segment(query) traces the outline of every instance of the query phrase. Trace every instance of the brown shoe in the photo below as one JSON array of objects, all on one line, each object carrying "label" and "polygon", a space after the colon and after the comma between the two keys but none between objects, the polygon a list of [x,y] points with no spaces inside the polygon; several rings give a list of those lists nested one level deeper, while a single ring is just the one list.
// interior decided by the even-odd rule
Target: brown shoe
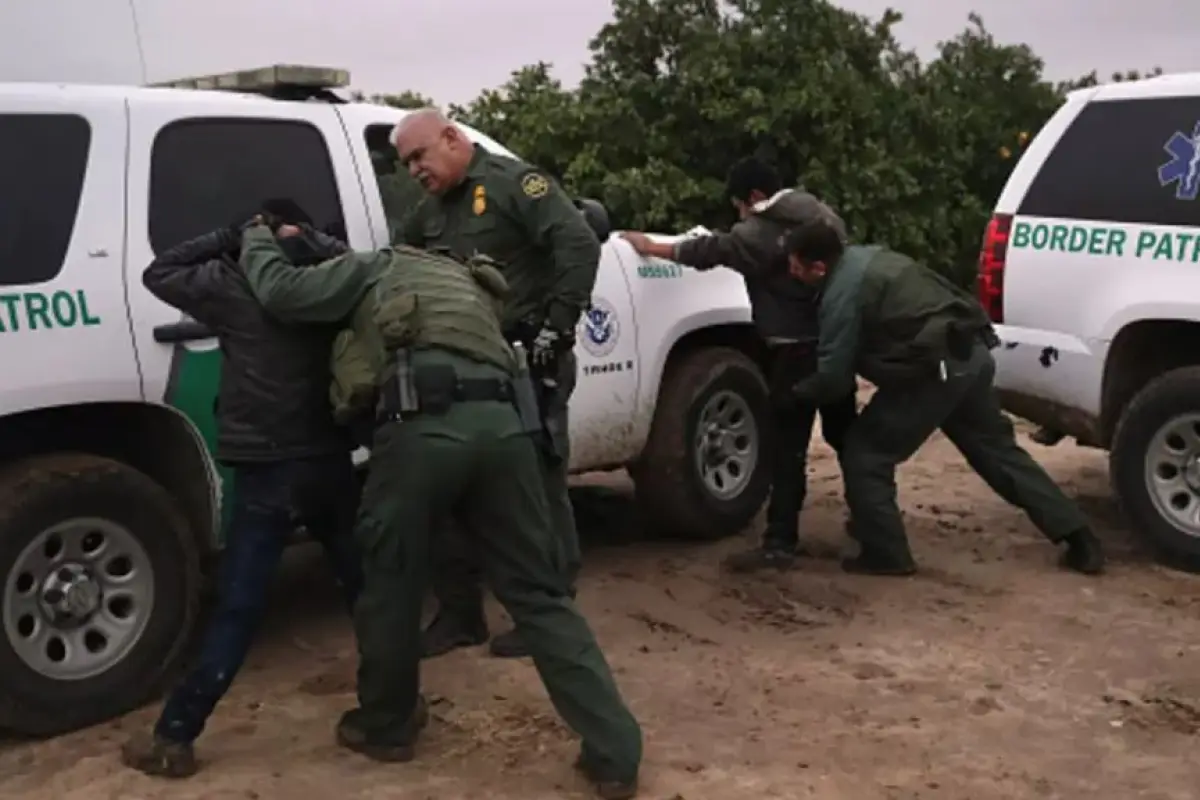
[{"label": "brown shoe", "polygon": [[121,760],[124,765],[150,776],[174,779],[182,779],[194,775],[198,768],[192,744],[172,742],[150,733],[143,733],[134,736],[123,745],[121,751]]},{"label": "brown shoe", "polygon": [[337,742],[340,746],[376,761],[390,763],[399,763],[411,761],[415,758],[415,745],[420,733],[427,725],[429,721],[428,704],[423,696],[419,696],[417,706],[409,720],[397,736],[388,741],[380,741],[377,736],[364,730],[356,724],[358,708],[344,713],[336,729]]},{"label": "brown shoe", "polygon": [[616,780],[598,775],[588,764],[581,753],[574,763],[574,768],[582,774],[592,783],[598,797],[602,800],[631,800],[636,797],[638,790],[638,783],[636,777],[632,780]]}]

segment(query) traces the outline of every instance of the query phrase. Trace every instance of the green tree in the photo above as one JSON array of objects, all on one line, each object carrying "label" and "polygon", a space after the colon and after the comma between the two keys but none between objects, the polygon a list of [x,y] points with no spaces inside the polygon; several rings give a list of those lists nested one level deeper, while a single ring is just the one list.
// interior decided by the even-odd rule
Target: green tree
[{"label": "green tree", "polygon": [[[800,183],[829,200],[845,217],[856,239],[884,243],[916,256],[965,284],[972,279],[982,231],[994,203],[1023,149],[1071,90],[1097,84],[1095,73],[1059,85],[1044,79],[1042,62],[1027,46],[1000,44],[973,13],[961,34],[943,43],[928,64],[898,43],[893,30],[902,17],[891,9],[876,19],[846,11],[825,0],[613,0],[614,18],[591,40],[591,61],[577,90],[566,90],[543,62],[516,71],[507,83],[450,112],[560,178],[573,193],[602,199],[617,226],[665,231],[732,222],[732,209],[722,196],[725,173],[736,158],[755,153],[774,162],[788,183]],[[1115,74],[1113,80],[1137,79],[1139,72]]]},{"label": "green tree", "polygon": [[351,91],[351,99],[356,102],[368,102],[403,109],[413,109],[438,106],[436,102],[423,94],[409,90],[394,94],[375,94],[367,95],[360,91]]}]

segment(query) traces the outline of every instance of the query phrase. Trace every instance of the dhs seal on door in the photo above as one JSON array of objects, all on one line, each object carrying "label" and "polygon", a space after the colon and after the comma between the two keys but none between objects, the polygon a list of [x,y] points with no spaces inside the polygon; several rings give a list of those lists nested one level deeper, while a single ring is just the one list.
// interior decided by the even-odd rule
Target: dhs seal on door
[{"label": "dhs seal on door", "polygon": [[595,358],[603,358],[614,350],[619,338],[620,326],[616,311],[608,302],[601,298],[594,298],[591,305],[580,318],[577,337],[586,351]]}]

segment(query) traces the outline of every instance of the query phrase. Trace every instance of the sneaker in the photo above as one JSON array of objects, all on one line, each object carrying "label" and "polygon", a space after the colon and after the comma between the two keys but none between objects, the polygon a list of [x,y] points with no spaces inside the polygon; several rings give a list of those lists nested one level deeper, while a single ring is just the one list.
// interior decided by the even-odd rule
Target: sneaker
[{"label": "sneaker", "polygon": [[490,654],[495,657],[512,659],[529,657],[531,654],[524,640],[515,629],[492,637],[489,647]]},{"label": "sneaker", "polygon": [[789,569],[795,564],[795,553],[781,549],[760,547],[742,552],[732,554],[723,561],[725,568],[732,572],[739,573],[750,573],[767,569],[775,569],[781,571]]},{"label": "sneaker", "polygon": [[360,709],[353,709],[343,714],[336,731],[337,742],[340,746],[376,761],[390,763],[399,763],[411,761],[415,756],[415,745],[421,731],[428,725],[429,719],[428,703],[421,694],[413,714],[400,732],[398,736],[390,737],[391,741],[382,741],[356,724],[356,716]]},{"label": "sneaker", "polygon": [[126,766],[150,776],[177,779],[191,777],[198,769],[192,744],[174,742],[150,733],[143,733],[133,737],[121,747],[121,762]]},{"label": "sneaker", "polygon": [[431,658],[443,655],[456,649],[481,645],[488,640],[487,623],[481,618],[465,625],[459,616],[439,613],[422,634],[422,658]]},{"label": "sneaker", "polygon": [[1090,529],[1084,528],[1066,537],[1067,548],[1060,558],[1060,566],[1087,575],[1097,575],[1103,573],[1105,566],[1105,558],[1102,547],[1098,539]]}]

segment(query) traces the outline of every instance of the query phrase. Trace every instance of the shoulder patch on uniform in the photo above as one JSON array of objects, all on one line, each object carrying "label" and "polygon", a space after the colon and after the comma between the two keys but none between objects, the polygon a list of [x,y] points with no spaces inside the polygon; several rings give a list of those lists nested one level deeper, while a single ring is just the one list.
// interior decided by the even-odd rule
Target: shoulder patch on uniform
[{"label": "shoulder patch on uniform", "polygon": [[525,195],[533,199],[537,199],[545,196],[550,191],[550,184],[547,178],[536,172],[532,172],[525,175],[521,180],[520,185]]}]

